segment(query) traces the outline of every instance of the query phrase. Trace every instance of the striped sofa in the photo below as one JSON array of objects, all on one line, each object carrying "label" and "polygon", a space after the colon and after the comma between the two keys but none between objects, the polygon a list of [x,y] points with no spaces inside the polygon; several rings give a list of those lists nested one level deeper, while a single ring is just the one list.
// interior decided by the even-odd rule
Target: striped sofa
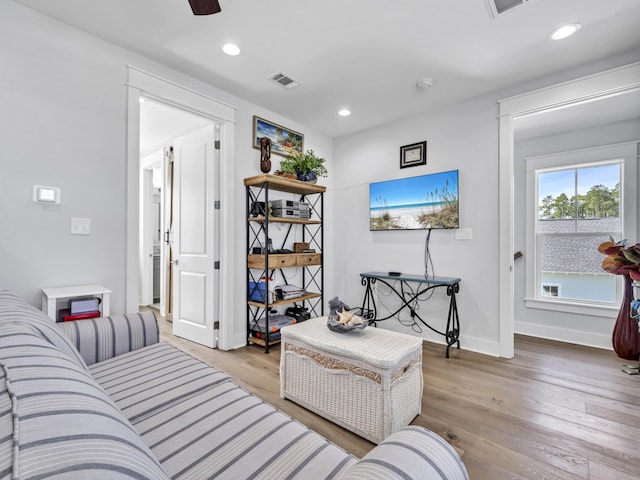
[{"label": "striped sofa", "polygon": [[458,455],[442,438],[420,427],[409,427],[390,436],[361,460],[356,459],[314,432],[239,387],[227,375],[160,341],[156,319],[151,312],[56,324],[45,315],[7,291],[0,291],[0,479],[205,479],[209,478],[230,479],[468,479],[467,472]]}]

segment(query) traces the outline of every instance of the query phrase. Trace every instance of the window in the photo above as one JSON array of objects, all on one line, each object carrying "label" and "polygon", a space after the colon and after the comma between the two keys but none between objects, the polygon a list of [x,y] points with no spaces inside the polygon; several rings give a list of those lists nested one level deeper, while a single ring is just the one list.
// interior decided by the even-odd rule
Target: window
[{"label": "window", "polygon": [[616,298],[616,278],[601,269],[602,256],[596,248],[610,237],[620,239],[622,232],[619,197],[621,174],[621,161],[611,163],[565,168],[536,170],[538,218],[536,222],[538,283],[559,285],[555,295],[545,294],[544,288],[540,289],[543,296],[551,296],[559,298],[614,303]]},{"label": "window", "polygon": [[542,286],[542,296],[554,297],[558,297],[560,293],[560,289],[561,285],[559,284],[553,284],[543,283]]},{"label": "window", "polygon": [[527,263],[527,305],[569,311],[574,307],[618,307],[621,295],[619,279],[601,269],[603,257],[597,250],[598,245],[612,237],[619,241],[627,230],[635,240],[635,200],[636,190],[625,176],[630,176],[634,183],[636,176],[634,162],[625,162],[625,156],[611,157],[619,152],[618,146],[613,146],[527,159],[527,214],[528,218],[527,251],[532,252]]}]

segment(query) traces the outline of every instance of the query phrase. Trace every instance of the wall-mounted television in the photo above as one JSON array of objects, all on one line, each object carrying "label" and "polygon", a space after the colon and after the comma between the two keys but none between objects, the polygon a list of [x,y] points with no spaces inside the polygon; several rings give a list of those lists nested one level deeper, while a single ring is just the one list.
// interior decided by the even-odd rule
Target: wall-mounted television
[{"label": "wall-mounted television", "polygon": [[396,230],[439,229],[455,229],[459,227],[458,170],[379,182],[370,184],[370,231]]}]

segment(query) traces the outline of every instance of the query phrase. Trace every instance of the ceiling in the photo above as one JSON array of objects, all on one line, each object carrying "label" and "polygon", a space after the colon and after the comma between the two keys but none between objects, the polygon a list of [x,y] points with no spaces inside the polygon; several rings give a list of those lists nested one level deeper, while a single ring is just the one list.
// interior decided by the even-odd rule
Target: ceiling
[{"label": "ceiling", "polygon": [[[13,0],[47,15],[140,54],[335,138],[566,69],[640,47],[640,0],[531,0],[501,15],[493,15],[489,6],[495,0],[320,0],[220,0],[222,12],[211,16],[194,16],[186,0]],[[583,28],[574,36],[562,41],[549,41],[548,36],[553,29],[567,22],[582,22]],[[281,71],[301,84],[289,91],[268,79]],[[231,40],[243,50],[240,56],[230,57],[221,52],[220,45]],[[416,83],[428,77],[433,81],[431,88],[419,90]],[[350,117],[339,117],[336,112],[345,106],[353,112]]]}]

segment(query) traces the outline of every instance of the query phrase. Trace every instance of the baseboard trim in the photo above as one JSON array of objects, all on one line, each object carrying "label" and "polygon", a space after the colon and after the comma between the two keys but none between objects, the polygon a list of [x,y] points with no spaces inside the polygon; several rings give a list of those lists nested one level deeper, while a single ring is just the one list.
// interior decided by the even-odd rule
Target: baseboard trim
[{"label": "baseboard trim", "polygon": [[495,357],[500,357],[500,346],[499,342],[489,340],[475,337],[461,336],[460,338],[461,348],[465,350],[471,351]]},{"label": "baseboard trim", "polygon": [[547,325],[543,325],[524,322],[515,322],[515,333],[523,335],[536,337],[568,343],[598,348],[612,351],[611,335],[599,334],[577,330],[560,328]]}]

